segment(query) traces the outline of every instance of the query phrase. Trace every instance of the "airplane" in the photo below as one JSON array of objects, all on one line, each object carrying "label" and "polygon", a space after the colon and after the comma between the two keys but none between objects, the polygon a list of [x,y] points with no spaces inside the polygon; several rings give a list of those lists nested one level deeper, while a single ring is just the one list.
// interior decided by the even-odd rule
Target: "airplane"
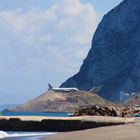
[{"label": "airplane", "polygon": [[52,88],[54,87],[50,84],[48,84],[48,88],[49,86],[48,90],[58,92],[74,92],[79,90],[76,88]]}]

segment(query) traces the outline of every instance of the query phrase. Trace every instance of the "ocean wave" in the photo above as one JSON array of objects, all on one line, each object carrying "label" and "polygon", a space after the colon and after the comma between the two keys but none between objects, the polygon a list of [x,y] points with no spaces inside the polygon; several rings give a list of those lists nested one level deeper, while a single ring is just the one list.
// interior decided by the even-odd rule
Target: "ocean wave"
[{"label": "ocean wave", "polygon": [[40,136],[52,135],[57,134],[55,133],[51,132],[53,133],[49,132],[15,132],[9,133],[4,131],[0,131],[0,139],[4,138],[15,137],[27,137]]}]

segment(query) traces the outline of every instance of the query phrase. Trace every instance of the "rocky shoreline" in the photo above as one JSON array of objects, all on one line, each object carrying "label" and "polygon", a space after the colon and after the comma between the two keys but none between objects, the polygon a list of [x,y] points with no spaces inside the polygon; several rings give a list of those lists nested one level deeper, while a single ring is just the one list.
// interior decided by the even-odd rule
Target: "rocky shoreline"
[{"label": "rocky shoreline", "polygon": [[93,116],[105,116],[120,117],[134,117],[135,114],[140,114],[140,109],[136,108],[124,107],[108,106],[98,105],[93,105],[91,106],[83,107],[83,108],[78,110],[78,111],[74,113],[74,116],[88,115]]}]

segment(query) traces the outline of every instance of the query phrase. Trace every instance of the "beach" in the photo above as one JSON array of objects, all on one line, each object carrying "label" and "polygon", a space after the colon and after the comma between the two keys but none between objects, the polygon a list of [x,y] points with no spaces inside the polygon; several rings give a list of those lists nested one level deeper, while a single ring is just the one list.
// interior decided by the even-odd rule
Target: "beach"
[{"label": "beach", "polygon": [[43,140],[140,140],[140,131],[139,133],[140,127],[140,123],[133,123],[135,124],[130,124],[115,126],[103,127],[92,129],[79,131],[71,132],[60,133],[56,135],[51,136],[47,136],[47,137],[40,139]]},{"label": "beach", "polygon": [[[30,140],[36,138],[43,140],[55,140],[59,139],[63,140],[67,139],[70,140],[73,138],[77,140],[82,140],[92,139],[92,137],[96,137],[97,139],[100,135],[102,136],[108,138],[108,135],[104,136],[104,133],[111,132],[107,134],[113,134],[112,133],[111,131],[115,132],[114,130],[116,129],[113,129],[118,127],[114,127],[113,126],[117,125],[123,127],[127,125],[122,126],[124,125],[121,124],[131,124],[135,125],[139,126],[138,123],[135,118],[129,118],[100,116],[88,116],[68,117],[53,117],[33,116],[0,116],[0,121],[1,135],[0,133],[1,138],[6,138],[6,140],[11,140],[15,138],[15,139],[28,140],[30,136]],[[15,132],[11,135],[7,134],[8,131],[13,131]],[[60,132],[58,133],[47,133],[49,132]],[[111,130],[106,130],[106,128],[111,128]],[[105,127],[106,126],[112,126],[113,127]],[[117,131],[120,132],[118,128]],[[22,132],[27,132],[29,133],[24,133]],[[41,132],[46,132],[44,133],[39,133]],[[98,127],[99,129],[96,128]],[[91,128],[93,129],[88,129]],[[77,131],[80,130],[82,131]]]}]

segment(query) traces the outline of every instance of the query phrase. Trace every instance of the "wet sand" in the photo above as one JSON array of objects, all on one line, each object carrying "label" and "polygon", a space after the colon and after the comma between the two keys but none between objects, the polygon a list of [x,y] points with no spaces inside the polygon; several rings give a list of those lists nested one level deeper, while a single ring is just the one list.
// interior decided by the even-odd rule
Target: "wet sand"
[{"label": "wet sand", "polygon": [[42,140],[140,140],[140,123],[136,123],[132,124],[129,124],[116,126],[102,127],[94,129],[84,130],[80,131],[72,132],[61,133],[53,136],[49,136],[45,138],[42,138]]}]

